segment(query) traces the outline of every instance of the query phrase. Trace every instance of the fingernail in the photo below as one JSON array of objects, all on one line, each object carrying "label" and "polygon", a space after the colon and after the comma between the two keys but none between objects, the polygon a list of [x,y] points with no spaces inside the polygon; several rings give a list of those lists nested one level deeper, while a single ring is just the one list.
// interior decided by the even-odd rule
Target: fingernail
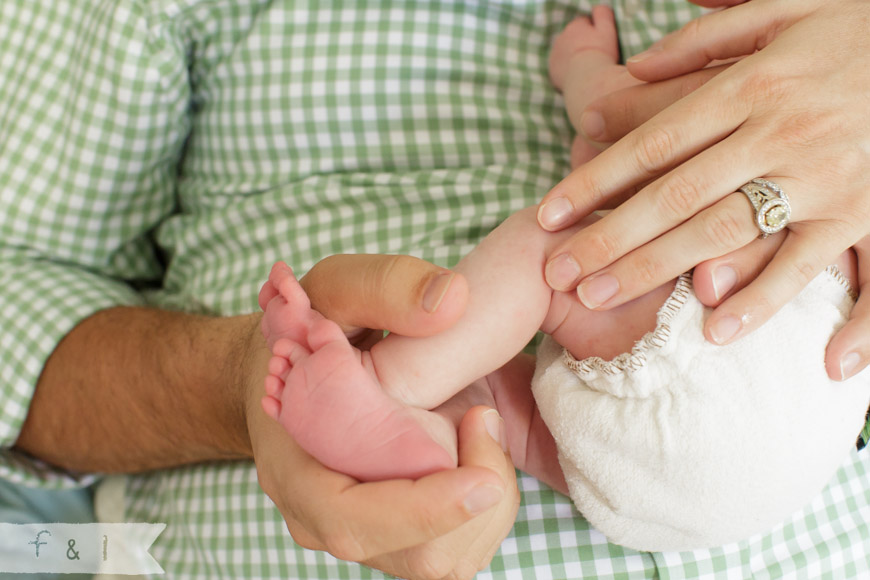
[{"label": "fingernail", "polygon": [[715,298],[718,301],[736,285],[737,279],[736,271],[731,266],[719,266],[713,271],[712,278],[712,282]]},{"label": "fingernail", "polygon": [[626,63],[632,63],[632,64],[641,62],[654,55],[660,53],[663,49],[663,40],[659,40],[644,51],[627,59]]},{"label": "fingernail", "polygon": [[609,300],[619,291],[620,286],[618,280],[613,276],[609,274],[602,274],[583,282],[577,289],[578,296],[581,302],[589,309],[595,309]]},{"label": "fingernail", "polygon": [[604,136],[605,124],[603,116],[599,112],[593,111],[588,111],[581,114],[580,125],[582,133],[587,137],[591,139],[596,140]]},{"label": "fingernail", "polygon": [[429,283],[424,293],[422,301],[422,306],[425,311],[429,313],[434,313],[439,307],[451,284],[456,274],[448,271],[440,274],[433,278]]},{"label": "fingernail", "polygon": [[716,344],[724,344],[734,337],[738,333],[742,326],[740,320],[732,316],[724,316],[714,322],[710,329],[711,337]]},{"label": "fingernail", "polygon": [[545,278],[549,286],[555,290],[560,291],[565,291],[572,287],[575,282],[579,279],[581,272],[580,267],[570,254],[562,254],[549,261],[545,268]]},{"label": "fingernail", "polygon": [[499,443],[503,451],[507,452],[508,448],[507,441],[505,423],[497,411],[493,409],[489,409],[483,413],[484,424],[488,433],[495,441]]},{"label": "fingernail", "polygon": [[469,514],[476,515],[483,512],[497,504],[501,499],[503,495],[502,490],[490,484],[481,484],[471,490],[464,500],[463,504]]},{"label": "fingernail", "polygon": [[860,354],[852,352],[843,356],[840,361],[841,380],[845,380],[851,377],[854,373],[861,361]]},{"label": "fingernail", "polygon": [[569,223],[573,214],[574,208],[570,201],[564,197],[556,197],[544,204],[538,211],[538,218],[539,222],[545,229],[554,230]]}]

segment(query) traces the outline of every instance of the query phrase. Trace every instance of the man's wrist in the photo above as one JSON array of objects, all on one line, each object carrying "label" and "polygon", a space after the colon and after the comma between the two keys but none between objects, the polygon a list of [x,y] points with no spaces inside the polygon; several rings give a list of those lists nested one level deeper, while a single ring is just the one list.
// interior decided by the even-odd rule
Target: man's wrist
[{"label": "man's wrist", "polygon": [[251,457],[246,418],[249,400],[265,374],[269,353],[259,332],[259,314],[219,318],[142,308],[120,307],[99,312],[79,324],[56,348],[44,368],[16,447],[53,464],[76,471],[126,472],[147,470],[200,461]]},{"label": "man's wrist", "polygon": [[260,330],[262,314],[257,313],[244,317],[238,317],[234,320],[236,340],[230,345],[231,352],[226,356],[224,365],[226,382],[223,386],[228,408],[232,408],[238,421],[232,435],[226,442],[228,449],[247,457],[253,457],[253,450],[250,435],[250,422],[255,413],[261,413],[260,401],[263,395],[263,385],[270,354]]}]

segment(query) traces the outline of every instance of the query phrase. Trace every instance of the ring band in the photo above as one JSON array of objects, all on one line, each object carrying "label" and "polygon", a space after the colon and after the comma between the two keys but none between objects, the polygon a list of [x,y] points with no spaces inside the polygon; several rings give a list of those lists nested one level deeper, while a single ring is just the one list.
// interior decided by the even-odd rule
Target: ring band
[{"label": "ring band", "polygon": [[755,178],[738,189],[747,196],[755,211],[755,221],[761,232],[760,237],[764,238],[780,231],[788,225],[791,212],[789,199],[780,186],[771,181],[759,178]]}]

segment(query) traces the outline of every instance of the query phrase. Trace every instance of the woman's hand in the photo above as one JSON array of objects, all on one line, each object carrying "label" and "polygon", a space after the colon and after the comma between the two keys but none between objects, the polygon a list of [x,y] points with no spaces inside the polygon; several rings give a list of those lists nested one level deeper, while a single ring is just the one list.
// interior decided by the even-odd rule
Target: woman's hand
[{"label": "woman's hand", "polygon": [[[514,523],[519,500],[513,464],[505,448],[504,423],[495,411],[479,406],[467,411],[459,429],[459,467],[419,479],[364,483],[326,468],[296,445],[288,433],[261,411],[262,377],[269,354],[261,337],[252,337],[251,366],[261,370],[248,387],[248,427],[261,486],[280,510],[295,541],[305,548],[327,551],[340,559],[360,562],[398,576],[408,578],[470,578],[487,565]],[[468,296],[464,278],[417,259],[398,256],[337,256],[320,262],[301,281],[314,306],[363,342],[375,342],[382,333],[363,333],[366,328],[384,329],[417,336],[435,333],[453,324],[464,311]]]},{"label": "woman's hand", "polygon": [[[870,4],[860,0],[755,0],[703,17],[661,42],[655,49],[628,63],[632,74],[647,81],[668,79],[653,106],[665,106],[666,94],[691,93],[660,112],[560,183],[543,199],[538,218],[546,229],[560,229],[607,201],[638,188],[639,192],[595,225],[583,230],[553,253],[547,269],[548,281],[556,289],[578,288],[579,297],[590,307],[608,308],[630,300],[699,263],[749,246],[759,237],[751,204],[737,188],[757,176],[778,182],[791,198],[791,222],[767,265],[728,295],[707,322],[708,338],[726,344],[759,326],[841,253],[870,233],[870,77]],[[616,136],[608,116],[605,122],[583,122],[587,138],[605,142]],[[727,68],[703,69],[706,63],[749,55]],[[598,103],[586,110],[592,118]]]},{"label": "woman's hand", "polygon": [[[580,136],[592,144],[586,147],[600,149],[617,141],[675,102],[695,91],[728,67],[715,65],[693,71],[689,65],[702,66],[706,59],[692,61],[679,58],[683,50],[698,52],[708,34],[703,27],[693,25],[657,44],[652,54],[662,56],[635,61],[629,60],[628,68],[636,76],[650,82],[615,92],[590,104],[584,114],[585,127]],[[731,253],[703,262],[695,268],[694,281],[697,295],[704,304],[714,308],[752,282],[779,250],[784,236],[779,235],[753,242]],[[859,285],[862,291],[848,323],[832,339],[826,354],[826,364],[829,376],[835,380],[843,380],[862,370],[870,360],[870,306],[863,290],[870,267],[868,242],[865,238],[854,247],[858,258]],[[695,0],[695,3],[711,7],[740,4],[741,0],[729,2]],[[620,197],[614,197],[612,203],[620,201]],[[633,189],[621,195],[634,193]]]}]

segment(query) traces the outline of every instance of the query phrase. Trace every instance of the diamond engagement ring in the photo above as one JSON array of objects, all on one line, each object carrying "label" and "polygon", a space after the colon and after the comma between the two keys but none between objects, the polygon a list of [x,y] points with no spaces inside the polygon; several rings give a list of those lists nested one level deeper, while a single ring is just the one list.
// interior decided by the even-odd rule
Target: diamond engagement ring
[{"label": "diamond engagement ring", "polygon": [[776,183],[760,178],[756,178],[740,187],[739,190],[747,196],[755,211],[755,220],[758,227],[761,231],[760,237],[764,238],[771,234],[779,232],[788,225],[791,212],[788,197]]}]

